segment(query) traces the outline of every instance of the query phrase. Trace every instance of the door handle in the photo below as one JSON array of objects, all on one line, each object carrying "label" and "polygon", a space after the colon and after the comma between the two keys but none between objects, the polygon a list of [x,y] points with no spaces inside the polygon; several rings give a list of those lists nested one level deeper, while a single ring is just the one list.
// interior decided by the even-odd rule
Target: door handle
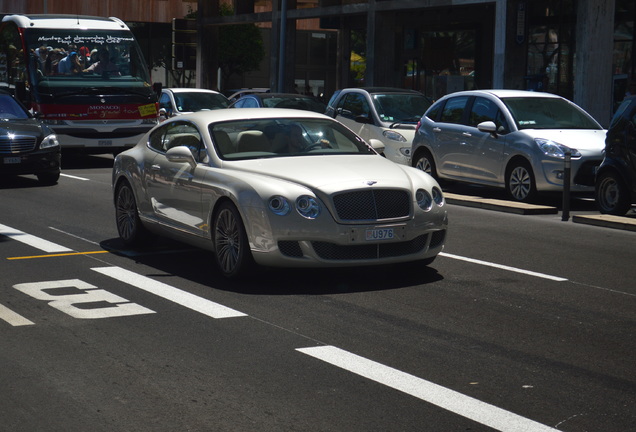
[{"label": "door handle", "polygon": [[472,137],[472,134],[469,132],[462,132],[462,135],[468,137]]},{"label": "door handle", "polygon": [[159,171],[161,169],[160,165],[156,164],[153,164],[151,167],[152,170]]},{"label": "door handle", "polygon": [[441,128],[435,127],[433,129],[434,132],[441,132]]}]

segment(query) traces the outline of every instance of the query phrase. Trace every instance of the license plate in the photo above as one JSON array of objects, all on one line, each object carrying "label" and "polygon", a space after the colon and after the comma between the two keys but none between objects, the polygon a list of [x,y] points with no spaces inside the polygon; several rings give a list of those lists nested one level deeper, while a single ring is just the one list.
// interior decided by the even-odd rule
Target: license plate
[{"label": "license plate", "polygon": [[112,140],[98,140],[98,146],[112,146]]},{"label": "license plate", "polygon": [[390,240],[395,238],[394,228],[376,228],[374,229],[367,229],[365,235],[366,241],[371,241]]},{"label": "license plate", "polygon": [[4,163],[7,164],[20,164],[21,162],[21,158],[19,157],[5,157],[4,159]]}]

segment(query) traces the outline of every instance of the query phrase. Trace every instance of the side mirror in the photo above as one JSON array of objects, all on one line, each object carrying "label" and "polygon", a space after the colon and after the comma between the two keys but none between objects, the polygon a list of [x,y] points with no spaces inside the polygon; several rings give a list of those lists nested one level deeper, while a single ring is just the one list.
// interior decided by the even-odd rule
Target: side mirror
[{"label": "side mirror", "polygon": [[379,153],[380,154],[382,154],[385,148],[385,144],[381,141],[377,139],[369,139],[369,143],[375,151]]},{"label": "side mirror", "polygon": [[188,147],[184,146],[177,146],[169,149],[166,153],[166,157],[170,162],[181,163],[188,163],[193,169],[197,164],[192,153]]},{"label": "side mirror", "polygon": [[358,123],[367,124],[374,124],[373,120],[368,116],[364,115],[360,115],[355,117],[355,121]]},{"label": "side mirror", "polygon": [[497,128],[494,122],[490,121],[484,121],[486,122],[478,123],[477,127],[479,131],[489,133],[495,136],[497,135]]}]

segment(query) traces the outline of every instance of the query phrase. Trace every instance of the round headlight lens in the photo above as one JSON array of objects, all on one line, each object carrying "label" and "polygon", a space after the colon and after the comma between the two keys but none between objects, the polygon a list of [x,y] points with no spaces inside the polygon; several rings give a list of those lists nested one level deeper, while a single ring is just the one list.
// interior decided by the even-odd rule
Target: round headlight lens
[{"label": "round headlight lens", "polygon": [[283,216],[289,213],[290,209],[290,205],[288,201],[285,197],[276,195],[278,196],[272,196],[269,200],[269,208],[275,215]]},{"label": "round headlight lens", "polygon": [[297,198],[296,203],[296,209],[300,215],[308,219],[314,219],[319,216],[321,211],[321,207],[319,203],[316,198],[311,196],[304,195]]},{"label": "round headlight lens", "polygon": [[432,207],[433,199],[429,193],[426,190],[422,189],[418,189],[415,196],[416,198],[417,203],[420,208],[425,211],[429,211]]},{"label": "round headlight lens", "polygon": [[444,205],[444,199],[442,191],[439,188],[435,187],[432,190],[433,197],[433,201],[440,207]]}]

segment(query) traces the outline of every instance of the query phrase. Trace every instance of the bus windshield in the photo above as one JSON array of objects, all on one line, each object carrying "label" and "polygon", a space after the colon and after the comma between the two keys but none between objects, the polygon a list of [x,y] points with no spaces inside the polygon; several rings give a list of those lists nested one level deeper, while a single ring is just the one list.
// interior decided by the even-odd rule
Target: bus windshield
[{"label": "bus windshield", "polygon": [[147,88],[151,86],[149,72],[131,31],[104,30],[38,29],[26,29],[24,33],[29,54],[29,74],[36,91],[44,94],[57,95],[64,93],[77,92],[106,86],[112,89],[120,88],[131,90],[135,88]]}]

